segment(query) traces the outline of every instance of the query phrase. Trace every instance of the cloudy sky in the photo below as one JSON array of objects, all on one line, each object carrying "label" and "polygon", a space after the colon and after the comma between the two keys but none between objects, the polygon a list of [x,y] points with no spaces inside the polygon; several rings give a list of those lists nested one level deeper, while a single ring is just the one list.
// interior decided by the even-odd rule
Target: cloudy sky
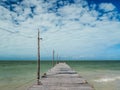
[{"label": "cloudy sky", "polygon": [[46,60],[48,59],[52,59],[52,52],[53,48],[55,50],[55,54],[58,54],[61,59],[76,60],[120,60],[120,1],[118,0],[0,0],[0,60],[36,60],[37,58],[37,31],[39,27],[39,29],[41,33],[41,37],[44,39],[41,42],[41,58]]}]

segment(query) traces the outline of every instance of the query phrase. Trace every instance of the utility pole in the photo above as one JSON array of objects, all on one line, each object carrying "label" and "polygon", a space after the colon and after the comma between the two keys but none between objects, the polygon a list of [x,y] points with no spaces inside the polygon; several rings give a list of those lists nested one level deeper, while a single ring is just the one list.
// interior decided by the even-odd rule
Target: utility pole
[{"label": "utility pole", "polygon": [[40,33],[38,28],[38,59],[37,63],[38,61],[38,65],[37,78],[37,85],[41,85],[42,84],[40,80],[41,76],[40,75],[40,40],[42,40],[42,38],[40,38]]},{"label": "utility pole", "polygon": [[54,67],[54,57],[55,51],[53,49],[53,59],[52,64]]},{"label": "utility pole", "polygon": [[58,64],[58,53],[57,55],[56,64]]}]

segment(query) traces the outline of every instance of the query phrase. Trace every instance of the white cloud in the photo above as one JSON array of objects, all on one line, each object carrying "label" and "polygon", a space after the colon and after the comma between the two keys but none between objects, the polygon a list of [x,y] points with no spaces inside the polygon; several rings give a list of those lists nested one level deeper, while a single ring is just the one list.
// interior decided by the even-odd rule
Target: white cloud
[{"label": "white cloud", "polygon": [[11,15],[10,17],[11,12],[8,12],[10,11],[5,8],[1,6],[0,7],[0,20],[5,20],[10,21],[11,19]]},{"label": "white cloud", "polygon": [[[100,4],[100,9],[104,9],[106,11],[110,11],[112,12],[104,13],[100,18],[99,16],[101,12],[97,11],[94,7],[91,11],[87,5],[87,3],[85,0],[83,3],[78,3],[77,0],[75,4],[65,6],[59,9],[57,13],[61,15],[62,16],[57,16],[56,13],[48,13],[47,11],[47,7],[51,7],[55,1],[51,2],[53,3],[46,3],[38,2],[37,0],[29,1],[25,0],[23,3],[26,7],[23,9],[26,11],[22,12],[22,8],[24,7],[19,6],[15,8],[16,11],[20,10],[20,15],[18,18],[15,13],[8,10],[2,7],[0,7],[0,14],[4,16],[0,18],[0,37],[1,35],[0,42],[0,51],[4,53],[0,55],[9,54],[15,55],[14,54],[22,56],[23,54],[27,56],[31,55],[35,57],[37,49],[37,31],[38,27],[41,31],[41,36],[43,39],[41,42],[41,53],[43,57],[51,57],[52,49],[54,49],[61,55],[65,57],[70,57],[72,56],[74,58],[78,57],[87,58],[96,58],[109,47],[113,46],[119,43],[120,33],[119,29],[120,27],[120,23],[117,19],[116,16],[119,14],[115,11],[113,11],[116,7],[109,3],[104,3]],[[37,14],[32,18],[25,19],[30,12],[31,14],[30,8],[28,8],[32,5],[36,5],[35,11],[33,11]],[[15,19],[20,20],[24,20],[18,25],[16,25],[12,22],[10,14],[12,14]],[[19,33],[13,33],[13,34],[8,32],[9,30],[13,32],[19,31]],[[79,2],[83,2],[81,1],[83,0],[79,0]],[[97,5],[92,5],[95,7]],[[100,20],[97,19],[99,18]],[[109,18],[114,18],[112,19]]]},{"label": "white cloud", "polygon": [[116,8],[115,7],[112,3],[101,3],[99,6],[99,8],[105,11],[112,11]]}]

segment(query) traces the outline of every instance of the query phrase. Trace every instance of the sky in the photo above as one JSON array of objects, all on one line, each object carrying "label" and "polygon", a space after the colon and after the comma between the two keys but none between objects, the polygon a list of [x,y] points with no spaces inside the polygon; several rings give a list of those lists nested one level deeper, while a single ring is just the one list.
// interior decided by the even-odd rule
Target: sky
[{"label": "sky", "polygon": [[55,51],[55,56],[57,56],[58,54],[59,59],[63,60],[120,60],[120,1],[118,0],[0,0],[0,60],[36,60],[37,58],[37,33],[39,28],[41,34],[39,35],[43,38],[40,42],[40,46],[41,58],[43,60],[48,60],[52,59],[52,54],[53,48]]}]

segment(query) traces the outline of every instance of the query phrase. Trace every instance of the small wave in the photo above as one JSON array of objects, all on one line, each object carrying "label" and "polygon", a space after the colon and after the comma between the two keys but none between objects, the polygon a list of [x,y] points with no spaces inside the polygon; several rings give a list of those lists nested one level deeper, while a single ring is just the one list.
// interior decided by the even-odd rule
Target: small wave
[{"label": "small wave", "polygon": [[110,82],[118,80],[120,80],[120,76],[116,76],[118,77],[106,77],[95,80],[93,81],[98,82]]}]

